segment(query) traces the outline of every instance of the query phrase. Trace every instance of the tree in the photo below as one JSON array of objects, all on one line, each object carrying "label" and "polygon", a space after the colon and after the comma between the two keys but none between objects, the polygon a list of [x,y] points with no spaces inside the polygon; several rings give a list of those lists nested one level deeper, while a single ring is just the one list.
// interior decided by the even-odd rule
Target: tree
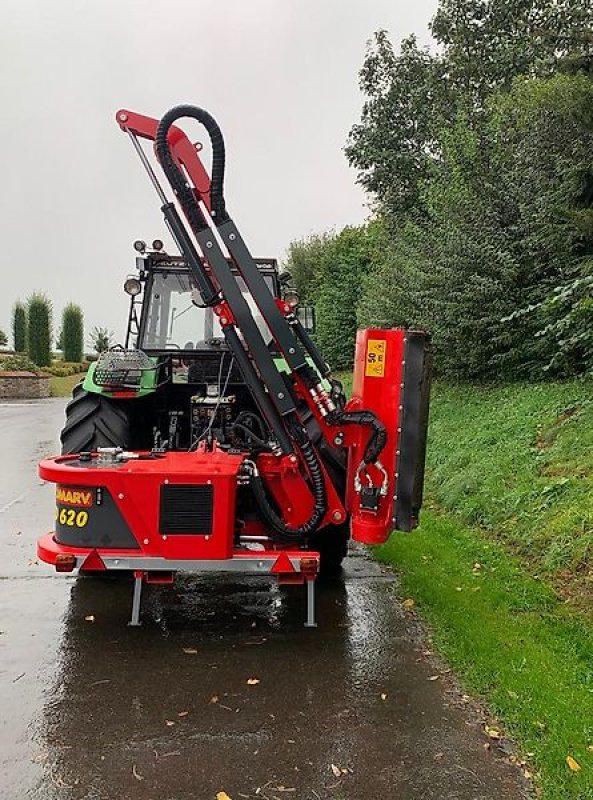
[{"label": "tree", "polygon": [[94,326],[91,332],[89,342],[90,340],[90,345],[95,352],[100,353],[109,350],[112,345],[113,337],[114,336],[113,332],[104,327]]},{"label": "tree", "polygon": [[35,293],[27,300],[27,316],[28,320],[27,351],[30,358],[37,365],[42,367],[51,365],[51,343],[52,339],[51,328],[52,309],[50,300],[44,294]]},{"label": "tree", "polygon": [[316,300],[316,288],[318,281],[321,261],[328,246],[335,234],[331,232],[324,232],[290,243],[287,252],[287,257],[284,268],[292,277],[299,292],[301,303],[314,305]]},{"label": "tree", "polygon": [[405,39],[396,53],[385,31],[378,31],[369,47],[359,76],[365,99],[360,123],[353,128],[345,151],[363,186],[372,193],[383,222],[384,252],[375,251],[371,268],[362,278],[362,295],[358,303],[358,324],[421,325],[433,331],[439,369],[449,375],[474,379],[538,375],[546,367],[565,375],[593,368],[593,168],[589,165],[593,142],[593,4],[571,0],[441,0],[431,26],[436,51],[421,50],[413,37]]},{"label": "tree", "polygon": [[368,44],[365,61],[359,74],[361,90],[365,96],[360,122],[352,127],[345,152],[350,164],[358,170],[358,182],[376,197],[381,208],[396,219],[419,208],[420,184],[428,177],[430,166],[438,151],[435,131],[442,120],[448,106],[445,96],[446,84],[442,79],[442,62],[419,47],[415,37],[411,36],[401,42],[399,55],[395,53],[386,31],[380,29]]},{"label": "tree", "polygon": [[81,362],[83,355],[83,313],[80,307],[70,302],[64,309],[62,316],[62,337],[64,360],[68,362]]},{"label": "tree", "polygon": [[22,353],[26,351],[27,318],[25,305],[18,300],[13,307],[12,322],[13,341],[15,352]]},{"label": "tree", "polygon": [[8,337],[6,333],[2,330],[0,328],[0,347],[6,347],[8,344]]},{"label": "tree", "polygon": [[578,70],[575,75],[565,72],[548,78],[516,81],[510,92],[497,98],[493,104],[492,134],[497,143],[495,165],[508,206],[514,209],[513,231],[515,252],[521,267],[517,280],[521,297],[520,310],[511,317],[521,323],[538,345],[536,352],[538,363],[563,376],[589,371],[593,368],[593,176],[590,155],[593,149],[593,78]]},{"label": "tree", "polygon": [[363,277],[370,268],[374,241],[376,234],[375,225],[356,227],[346,227],[338,234],[328,232],[292,244],[289,248],[289,259],[287,266],[294,278],[301,297],[315,306],[317,325],[315,337],[325,357],[334,369],[344,369],[352,366],[357,325],[356,306]]},{"label": "tree", "polygon": [[438,55],[419,47],[414,35],[402,40],[397,55],[385,30],[377,31],[369,44],[359,76],[361,90],[365,97],[360,122],[352,127],[345,151],[351,165],[357,169],[359,183],[376,197],[379,206],[398,221],[401,214],[421,212],[421,184],[432,177],[432,168],[439,165],[441,154],[440,132],[452,122],[459,104],[463,105],[471,124],[478,123],[485,110],[487,98],[500,91],[507,91],[517,76],[536,74],[546,76],[566,67],[591,69],[593,65],[593,5],[572,0],[441,0],[430,27]]}]

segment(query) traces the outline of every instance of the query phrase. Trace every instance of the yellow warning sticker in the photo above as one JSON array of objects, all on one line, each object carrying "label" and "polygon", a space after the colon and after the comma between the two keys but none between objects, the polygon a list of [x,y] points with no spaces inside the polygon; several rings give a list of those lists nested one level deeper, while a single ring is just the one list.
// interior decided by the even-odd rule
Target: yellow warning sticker
[{"label": "yellow warning sticker", "polygon": [[386,348],[387,343],[385,340],[369,339],[367,343],[366,366],[365,375],[375,377],[384,377],[385,370]]}]

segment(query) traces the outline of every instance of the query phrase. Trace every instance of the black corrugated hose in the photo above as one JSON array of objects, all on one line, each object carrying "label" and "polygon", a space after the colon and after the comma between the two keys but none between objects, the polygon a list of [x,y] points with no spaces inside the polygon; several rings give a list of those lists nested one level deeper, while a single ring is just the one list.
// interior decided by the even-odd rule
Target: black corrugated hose
[{"label": "black corrugated hose", "polygon": [[295,426],[290,431],[293,438],[298,443],[311,479],[314,499],[314,507],[312,515],[308,521],[301,526],[294,528],[287,525],[275,512],[268,499],[263,481],[259,475],[252,475],[251,482],[254,496],[263,519],[276,533],[279,541],[292,542],[300,542],[309,535],[317,530],[327,511],[327,497],[324,477],[316,451],[304,430],[299,426]]},{"label": "black corrugated hose", "polygon": [[210,194],[212,214],[218,226],[228,218],[224,197],[225,148],[223,136],[219,126],[212,116],[206,110],[190,105],[180,105],[167,112],[160,121],[157,130],[155,141],[157,155],[165,173],[193,227],[197,230],[202,230],[207,226],[196,202],[193,192],[172,156],[167,137],[171,127],[179,118],[190,117],[204,125],[210,137],[212,148],[212,170]]},{"label": "black corrugated hose", "polygon": [[333,425],[344,425],[353,424],[367,426],[371,428],[372,432],[366,445],[363,460],[365,464],[370,464],[376,462],[387,441],[387,431],[384,425],[376,416],[372,411],[346,411],[339,409],[329,413],[326,420]]},{"label": "black corrugated hose", "polygon": [[[213,117],[206,110],[190,105],[181,105],[172,109],[163,116],[159,123],[155,140],[157,156],[166,175],[194,231],[204,230],[208,226],[194,195],[183,174],[173,158],[167,136],[171,127],[179,118],[188,117],[198,120],[207,129],[212,145],[211,210],[215,223],[219,225],[229,218],[226,209],[223,190],[225,163],[225,150],[222,132]],[[299,424],[294,424],[287,430],[300,449],[311,479],[314,499],[314,508],[310,519],[301,526],[294,528],[287,525],[275,511],[269,502],[263,481],[259,475],[253,475],[251,481],[254,496],[262,517],[277,535],[278,539],[290,542],[299,542],[318,529],[327,511],[327,497],[324,476],[318,456],[304,429]]]}]

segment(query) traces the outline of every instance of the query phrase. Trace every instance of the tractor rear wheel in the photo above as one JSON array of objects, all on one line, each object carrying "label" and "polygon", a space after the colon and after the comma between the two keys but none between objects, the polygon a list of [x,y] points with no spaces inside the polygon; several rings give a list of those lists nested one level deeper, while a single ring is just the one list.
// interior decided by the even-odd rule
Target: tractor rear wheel
[{"label": "tractor rear wheel", "polygon": [[81,383],[74,388],[72,398],[66,408],[66,422],[61,434],[62,454],[78,453],[84,451],[95,451],[99,447],[121,447],[127,450],[131,445],[131,424],[129,410],[126,406],[103,396],[85,391]]},{"label": "tractor rear wheel", "polygon": [[339,526],[333,526],[325,528],[311,535],[309,539],[309,545],[310,549],[320,552],[320,575],[327,577],[334,577],[339,575],[342,567],[342,563],[348,552],[348,542],[350,537],[349,528],[349,521]]}]

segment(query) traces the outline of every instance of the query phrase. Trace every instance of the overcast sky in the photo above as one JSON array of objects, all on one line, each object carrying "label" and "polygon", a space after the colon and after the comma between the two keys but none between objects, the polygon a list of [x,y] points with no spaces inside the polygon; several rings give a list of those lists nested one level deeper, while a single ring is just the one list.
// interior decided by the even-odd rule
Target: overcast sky
[{"label": "overcast sky", "polygon": [[[437,0],[278,0],[147,0],[3,0],[0,34],[0,210],[1,256],[0,327],[8,332],[12,303],[38,289],[52,297],[56,319],[67,301],[81,303],[87,329],[102,324],[123,335],[127,304],[121,286],[134,264],[133,239],[165,238],[157,200],[129,141],[114,123],[114,113],[122,106],[157,118],[179,102],[202,105],[215,115],[225,135],[227,148],[226,203],[255,256],[283,256],[288,242],[314,232],[362,222],[367,215],[364,196],[342,152],[350,126],[358,120],[362,102],[357,77],[369,36],[378,28],[386,28],[395,42],[414,30],[422,41],[428,41],[427,25]],[[188,128],[192,140],[201,138],[196,129]]]}]

